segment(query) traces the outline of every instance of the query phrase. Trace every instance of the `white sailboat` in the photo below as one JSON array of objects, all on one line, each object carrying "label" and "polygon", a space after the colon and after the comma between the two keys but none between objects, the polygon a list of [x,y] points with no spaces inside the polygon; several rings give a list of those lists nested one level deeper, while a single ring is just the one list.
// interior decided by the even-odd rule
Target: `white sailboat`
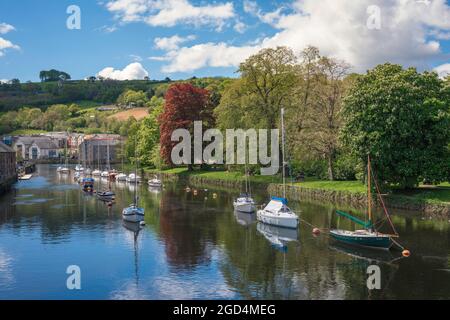
[{"label": "white sailboat", "polygon": [[267,206],[263,210],[258,210],[257,215],[258,221],[268,224],[288,228],[297,228],[299,222],[299,218],[287,205],[286,193],[285,164],[286,166],[285,157],[285,141],[284,118],[284,109],[281,109],[281,118],[282,140],[282,165],[283,187],[283,198],[273,197]]},{"label": "white sailboat", "polygon": [[241,194],[239,197],[234,200],[233,205],[235,210],[241,212],[248,213],[252,213],[256,211],[256,205],[254,200],[251,196],[250,189],[250,185],[248,177],[247,164],[245,166],[245,177],[246,175],[245,184],[246,192]]},{"label": "white sailboat", "polygon": [[68,167],[68,163],[67,146],[67,140],[66,138],[65,145],[65,166],[58,168],[58,170],[56,170],[62,174],[68,174],[70,173],[70,169]]},{"label": "white sailboat", "polygon": [[157,188],[161,188],[162,186],[162,181],[155,175],[153,179],[149,180],[148,183],[149,187]]},{"label": "white sailboat", "polygon": [[110,161],[109,156],[110,158],[109,147],[109,140],[107,140],[107,164],[105,170],[101,172],[101,177],[104,178],[109,178],[110,174]]},{"label": "white sailboat", "polygon": [[127,178],[126,181],[130,183],[140,183],[141,181],[141,177],[135,173],[131,173]]},{"label": "white sailboat", "polygon": [[100,146],[97,142],[97,162],[98,168],[92,171],[92,176],[101,176],[101,171],[99,170],[100,164]]},{"label": "white sailboat", "polygon": [[[128,207],[123,209],[122,214],[122,216],[125,221],[132,222],[139,222],[144,220],[145,212],[144,213],[144,208],[139,207],[138,204],[139,200],[138,195],[138,186],[137,188],[138,180],[134,178],[134,203],[132,204]],[[138,163],[137,158],[136,156],[136,166],[134,176],[137,177],[137,165],[138,167],[137,161]]]}]

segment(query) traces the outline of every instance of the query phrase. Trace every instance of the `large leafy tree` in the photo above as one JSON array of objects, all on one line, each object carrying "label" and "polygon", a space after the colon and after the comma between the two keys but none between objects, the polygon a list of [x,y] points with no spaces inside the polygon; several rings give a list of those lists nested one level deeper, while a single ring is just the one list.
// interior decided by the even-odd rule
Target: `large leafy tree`
[{"label": "large leafy tree", "polygon": [[[289,106],[291,101],[293,85],[296,82],[295,69],[296,58],[292,50],[286,47],[278,47],[264,49],[241,63],[238,71],[241,74],[239,94],[245,98],[240,102],[247,117],[253,120],[250,126],[264,128],[277,128],[280,109]],[[236,90],[236,87],[231,86],[229,90]]]},{"label": "large leafy tree", "polygon": [[[161,156],[167,164],[171,164],[171,152],[176,143],[171,141],[172,132],[177,129],[186,129],[190,131],[193,138],[193,129],[194,121],[203,121],[204,130],[212,125],[214,120],[212,115],[213,105],[210,101],[210,94],[208,90],[199,88],[187,83],[179,83],[170,86],[165,96],[164,112],[159,116],[160,130],[160,134]],[[188,168],[192,169],[191,164]]]},{"label": "large leafy tree", "polygon": [[335,179],[334,163],[338,152],[338,135],[341,123],[340,113],[342,101],[345,92],[346,84],[344,80],[348,73],[349,65],[342,61],[326,57],[320,56],[318,48],[308,47],[302,53],[302,60],[297,69],[298,79],[296,87],[296,94],[295,107],[289,112],[288,123],[290,130],[293,134],[289,135],[291,148],[300,158],[311,157],[326,160],[328,177],[331,181]]},{"label": "large leafy tree", "polygon": [[404,188],[409,188],[415,186],[422,180],[437,183],[447,178],[450,160],[448,146],[450,136],[449,97],[442,80],[434,73],[418,73],[414,68],[404,69],[400,65],[385,64],[377,67],[357,79],[345,100],[343,113],[345,121],[345,125],[342,131],[342,136],[344,141],[361,161],[366,161],[367,155],[371,155],[374,168],[380,181],[390,184],[396,184]]}]

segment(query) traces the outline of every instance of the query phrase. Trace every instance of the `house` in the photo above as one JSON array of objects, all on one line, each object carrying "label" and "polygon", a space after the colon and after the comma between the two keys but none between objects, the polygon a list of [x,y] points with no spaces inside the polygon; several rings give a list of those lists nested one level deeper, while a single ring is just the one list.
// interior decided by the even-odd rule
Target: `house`
[{"label": "house", "polygon": [[0,142],[0,193],[9,188],[10,185],[16,181],[16,153],[14,149],[8,146],[2,142]]},{"label": "house", "polygon": [[59,152],[60,148],[59,147],[54,141],[50,140],[39,139],[34,141],[33,142],[29,148],[28,152],[29,158],[30,160],[47,159],[54,159],[59,157]]},{"label": "house", "polygon": [[27,160],[50,159],[59,157],[60,150],[62,150],[60,140],[57,138],[50,137],[38,135],[39,136],[23,136],[15,137],[13,141],[13,147],[16,152],[18,159]]},{"label": "house", "polygon": [[93,135],[88,135],[84,137],[83,141],[80,145],[79,149],[80,159],[84,165],[91,168],[96,167],[96,169],[99,165],[104,165],[108,163],[114,163],[118,162],[119,153],[121,141],[120,135],[102,134],[97,134]]}]

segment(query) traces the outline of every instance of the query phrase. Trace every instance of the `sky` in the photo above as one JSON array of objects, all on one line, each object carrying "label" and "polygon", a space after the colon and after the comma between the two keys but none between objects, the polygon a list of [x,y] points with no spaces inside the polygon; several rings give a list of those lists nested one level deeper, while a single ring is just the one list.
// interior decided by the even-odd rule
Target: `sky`
[{"label": "sky", "polygon": [[450,0],[239,0],[235,1],[223,0],[206,1],[194,0],[1,0],[0,5],[0,82],[16,78],[22,81],[38,81],[40,70],[58,69],[69,73],[73,79],[83,79],[90,76],[101,76],[114,79],[142,79],[147,76],[151,79],[183,79],[195,76],[235,76],[239,63],[264,48],[289,45],[297,55],[308,45],[319,47],[321,54],[345,61],[351,65],[354,72],[362,73],[380,63],[391,62],[424,70],[436,70],[442,77],[450,71]]}]

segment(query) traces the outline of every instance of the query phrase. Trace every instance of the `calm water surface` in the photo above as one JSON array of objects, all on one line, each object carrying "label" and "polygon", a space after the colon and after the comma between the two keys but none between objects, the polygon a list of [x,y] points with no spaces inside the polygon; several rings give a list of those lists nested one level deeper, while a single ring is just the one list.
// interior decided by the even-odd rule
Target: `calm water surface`
[{"label": "calm water surface", "polygon": [[[197,188],[198,194],[186,193],[184,185],[169,185],[160,193],[143,186],[139,187],[141,202],[146,211],[146,226],[140,229],[122,222],[121,210],[133,201],[133,186],[115,183],[111,186],[117,193],[116,203],[110,208],[95,198],[83,193],[71,177],[58,176],[55,166],[39,166],[35,177],[29,181],[18,182],[13,190],[0,198],[0,299],[384,299],[415,298],[450,299],[450,222],[425,219],[417,214],[394,214],[393,220],[401,236],[401,243],[413,252],[411,258],[400,258],[399,252],[387,253],[363,251],[337,245],[325,235],[313,238],[310,226],[303,222],[298,230],[285,230],[256,223],[254,215],[233,213],[232,200],[240,191]],[[324,228],[335,227],[354,228],[351,222],[337,217],[332,206],[303,202],[290,204],[305,221]],[[82,289],[77,292],[66,289],[66,267],[77,264],[81,269]],[[366,288],[367,267],[372,264],[380,265],[382,278],[382,289],[370,291]],[[267,202],[268,195],[261,191],[255,195],[259,203]],[[97,181],[97,189],[107,188],[108,182]]]}]

